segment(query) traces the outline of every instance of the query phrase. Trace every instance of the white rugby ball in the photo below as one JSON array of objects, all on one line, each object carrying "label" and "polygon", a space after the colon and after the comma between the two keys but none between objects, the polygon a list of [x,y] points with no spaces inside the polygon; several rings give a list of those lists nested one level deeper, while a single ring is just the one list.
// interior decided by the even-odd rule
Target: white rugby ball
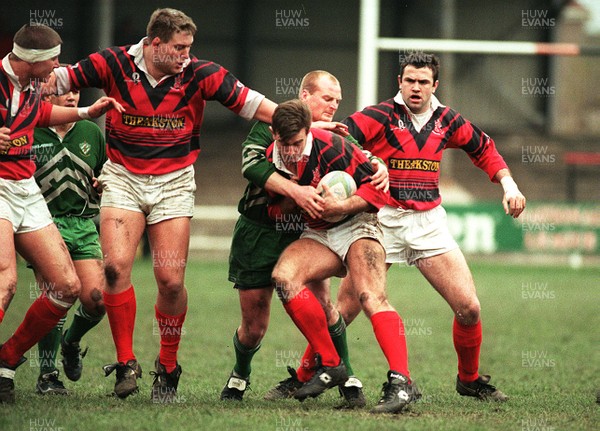
[{"label": "white rugby ball", "polygon": [[[327,185],[330,190],[337,200],[343,200],[348,198],[356,193],[357,187],[356,183],[351,175],[344,171],[336,170],[328,173],[322,178],[317,187],[317,192],[323,196],[325,193],[323,189],[323,185]],[[340,221],[347,216],[342,215],[323,219],[326,221],[334,223]]]}]

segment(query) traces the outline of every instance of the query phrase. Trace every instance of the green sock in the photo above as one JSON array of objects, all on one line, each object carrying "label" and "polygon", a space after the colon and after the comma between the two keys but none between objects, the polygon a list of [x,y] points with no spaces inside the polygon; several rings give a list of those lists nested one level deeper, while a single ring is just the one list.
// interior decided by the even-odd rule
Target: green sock
[{"label": "green sock", "polygon": [[260,342],[255,348],[249,348],[243,345],[239,340],[237,330],[236,331],[233,338],[233,343],[236,356],[236,363],[234,367],[234,372],[240,376],[238,377],[246,378],[250,376],[251,370],[251,362],[254,355],[261,347]]},{"label": "green sock", "polygon": [[57,353],[60,345],[63,327],[67,317],[65,316],[60,319],[56,326],[38,342],[38,356],[40,368],[40,375],[49,373],[57,369],[57,362],[56,364]]},{"label": "green sock", "polygon": [[338,354],[343,361],[345,365],[347,370],[348,376],[354,376],[353,370],[350,363],[349,356],[347,341],[346,336],[346,325],[341,315],[340,314],[338,321],[333,325],[328,328],[332,340]]},{"label": "green sock", "polygon": [[65,334],[65,341],[68,343],[79,342],[84,335],[102,320],[103,316],[93,316],[86,312],[82,305],[80,304],[74,315],[73,321],[71,325],[67,330]]}]

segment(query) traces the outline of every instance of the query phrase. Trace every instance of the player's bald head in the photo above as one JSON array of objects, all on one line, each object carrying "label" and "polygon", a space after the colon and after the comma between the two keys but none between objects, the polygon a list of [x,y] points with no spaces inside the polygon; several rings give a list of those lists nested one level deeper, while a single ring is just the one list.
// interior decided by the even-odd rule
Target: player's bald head
[{"label": "player's bald head", "polygon": [[164,42],[168,42],[175,33],[190,33],[193,37],[198,29],[192,19],[184,13],[178,10],[170,8],[162,8],[154,11],[150,18],[147,28],[147,37],[151,40],[157,37]]},{"label": "player's bald head", "polygon": [[303,78],[301,82],[299,90],[301,94],[304,89],[310,94],[312,94],[319,89],[319,80],[323,77],[327,78],[339,86],[340,85],[338,79],[332,74],[326,71],[322,70],[316,70],[307,73]]}]

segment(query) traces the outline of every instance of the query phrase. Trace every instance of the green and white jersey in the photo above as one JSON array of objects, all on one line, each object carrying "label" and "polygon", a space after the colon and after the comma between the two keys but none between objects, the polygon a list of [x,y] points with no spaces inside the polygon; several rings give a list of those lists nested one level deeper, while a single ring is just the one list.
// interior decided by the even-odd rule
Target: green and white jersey
[{"label": "green and white jersey", "polygon": [[102,132],[96,124],[86,119],[75,123],[62,140],[52,127],[46,128],[36,128],[34,134],[34,141],[32,150],[35,155],[36,169],[34,176],[41,190],[52,216],[69,216],[92,217],[98,214],[100,198],[92,186],[92,178],[98,176],[102,167],[106,160],[105,140]]},{"label": "green and white jersey", "polygon": [[239,213],[256,222],[266,225],[273,225],[276,223],[268,215],[267,205],[269,198],[264,186],[267,180],[275,171],[274,165],[267,160],[266,154],[266,150],[270,145],[273,140],[272,134],[269,129],[269,124],[262,122],[256,122],[253,126],[249,134],[246,139],[242,144],[242,173],[249,182],[243,195],[238,205],[238,209]]}]

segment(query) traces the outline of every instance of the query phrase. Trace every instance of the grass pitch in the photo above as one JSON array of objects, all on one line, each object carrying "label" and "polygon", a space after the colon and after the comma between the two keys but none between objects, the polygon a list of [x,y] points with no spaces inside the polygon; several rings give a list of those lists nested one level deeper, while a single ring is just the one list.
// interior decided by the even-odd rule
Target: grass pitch
[{"label": "grass pitch", "polygon": [[[16,377],[17,404],[0,407],[0,430],[51,430],[55,431],[104,430],[265,430],[276,431],[341,430],[498,430],[547,431],[599,429],[599,407],[595,396],[600,387],[599,369],[600,319],[598,315],[600,270],[593,268],[575,270],[557,267],[522,267],[482,264],[471,265],[481,302],[484,334],[480,371],[493,375],[492,383],[512,398],[505,404],[493,404],[459,396],[455,391],[456,358],[451,339],[452,313],[446,304],[414,268],[393,267],[388,274],[388,297],[403,317],[406,326],[411,374],[423,391],[423,399],[401,415],[371,415],[368,409],[377,402],[388,366],[376,343],[369,321],[362,315],[349,327],[348,338],[353,368],[364,385],[369,408],[356,411],[335,410],[341,401],[335,389],[314,400],[266,402],[261,397],[269,388],[287,376],[286,365],[297,366],[306,343],[275,297],[273,301],[271,326],[253,363],[252,384],[242,403],[223,403],[217,399],[234,363],[232,336],[240,320],[237,294],[227,280],[226,263],[189,262],[187,280],[190,301],[179,360],[183,368],[177,403],[167,406],[152,404],[149,397],[152,380],[149,375],[160,343],[153,308],[156,292],[150,261],[138,261],[133,275],[138,303],[134,349],[145,373],[140,381],[140,393],[121,401],[110,396],[114,383],[114,375],[104,379],[101,366],[116,360],[107,319],[83,339],[82,346],[90,345],[81,381],[72,383],[60,375],[72,395],[66,397],[40,396],[34,393],[39,361],[36,347],[26,354],[29,360],[18,369]],[[5,341],[16,328],[36,294],[32,272],[20,266],[18,291],[0,329],[0,341]]]}]

